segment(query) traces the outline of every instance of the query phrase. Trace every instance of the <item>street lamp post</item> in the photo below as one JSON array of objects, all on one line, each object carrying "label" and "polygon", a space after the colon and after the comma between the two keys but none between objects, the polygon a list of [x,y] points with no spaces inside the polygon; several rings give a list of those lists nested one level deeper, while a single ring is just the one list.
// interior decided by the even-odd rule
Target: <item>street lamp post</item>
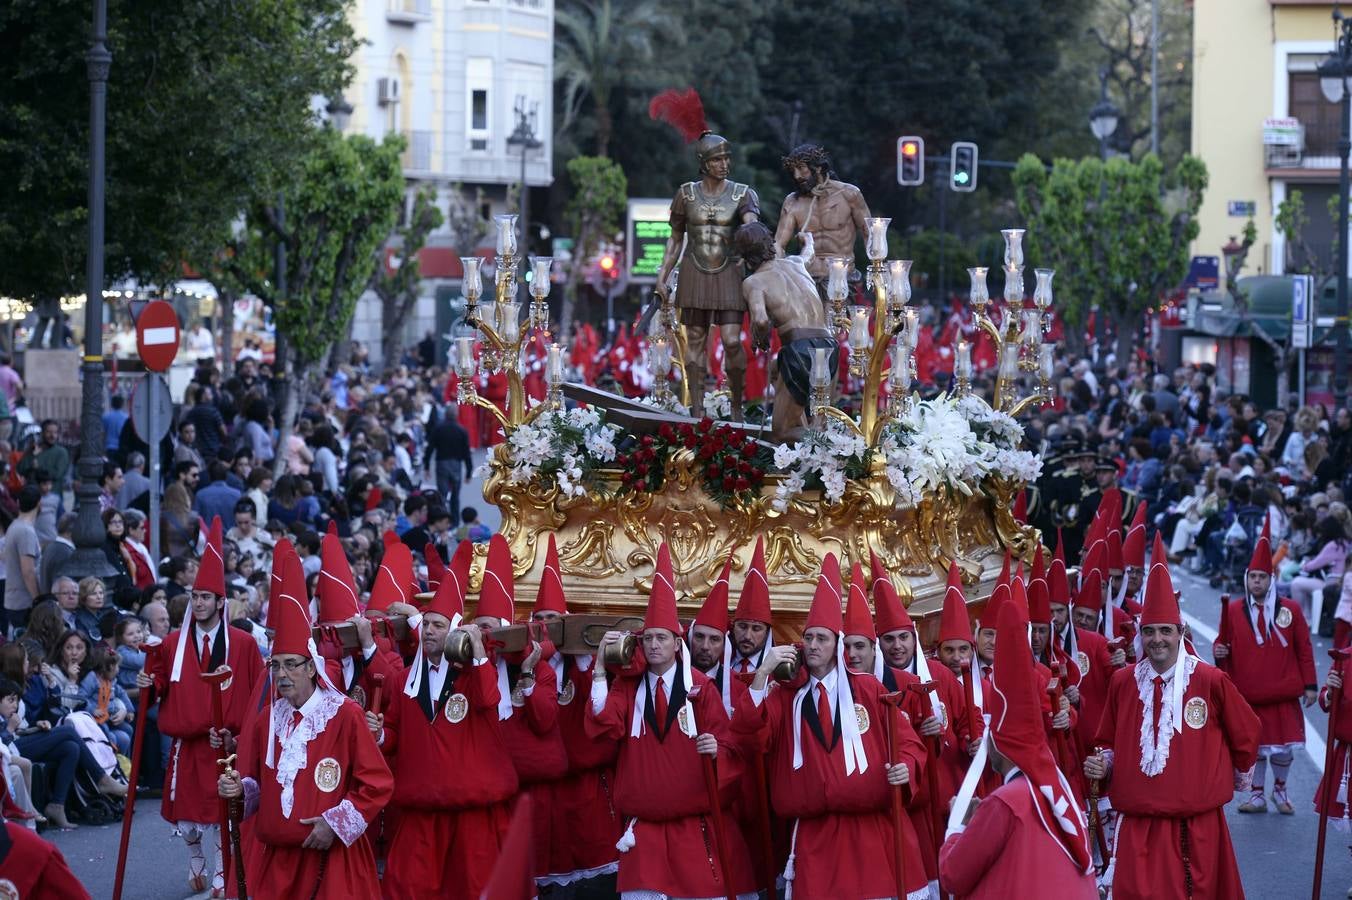
[{"label": "street lamp post", "polygon": [[1098,140],[1101,158],[1105,160],[1109,157],[1107,142],[1117,128],[1120,117],[1120,111],[1109,99],[1107,91],[1108,69],[1100,70],[1100,98],[1091,110],[1089,116],[1089,124],[1094,137]]},{"label": "street lamp post", "polygon": [[[517,121],[514,131],[506,140],[507,146],[519,148],[521,153],[521,167],[519,213],[520,236],[518,245],[523,255],[529,254],[529,192],[526,180],[526,165],[529,152],[543,147],[543,142],[536,137],[537,108],[534,107],[527,113],[525,96],[518,96],[514,110]],[[523,278],[520,288],[524,296],[527,286]]]},{"label": "street lamp post", "polygon": [[85,318],[85,352],[82,367],[81,450],[78,469],[80,484],[77,494],[76,550],[63,568],[63,574],[79,577],[92,576],[107,577],[116,573],[102,550],[107,535],[100,516],[100,481],[104,465],[102,328],[103,322],[105,191],[105,140],[107,85],[112,56],[106,44],[107,20],[107,0],[94,0],[93,29],[90,46],[85,56],[90,92],[90,131],[88,191],[88,243]]},{"label": "street lamp post", "polygon": [[1352,74],[1352,21],[1345,18],[1339,9],[1334,8],[1333,17],[1337,33],[1335,49],[1318,67],[1321,89],[1327,101],[1340,105],[1341,132],[1339,142],[1339,195],[1337,281],[1337,316],[1334,328],[1335,346],[1334,377],[1335,403],[1339,409],[1347,405],[1349,383],[1347,373],[1349,335],[1348,328],[1348,272],[1349,152],[1352,148],[1352,90],[1349,86],[1349,78]]}]

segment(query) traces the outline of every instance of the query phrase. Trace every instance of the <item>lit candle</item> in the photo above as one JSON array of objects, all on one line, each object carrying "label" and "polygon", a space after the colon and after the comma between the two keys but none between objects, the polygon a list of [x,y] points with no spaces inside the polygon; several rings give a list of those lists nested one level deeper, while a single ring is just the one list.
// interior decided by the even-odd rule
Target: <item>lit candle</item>
[{"label": "lit candle", "polygon": [[969,300],[972,305],[979,307],[990,302],[989,292],[987,282],[988,269],[984,267],[973,267],[967,269],[971,282]]},{"label": "lit candle", "polygon": [[1022,341],[1031,348],[1035,348],[1040,344],[1041,332],[1040,314],[1037,310],[1025,308],[1022,312],[1023,323],[1022,328]]},{"label": "lit candle", "polygon": [[1043,379],[1048,382],[1052,381],[1055,369],[1055,362],[1054,358],[1055,344],[1048,342],[1041,345],[1039,357],[1039,362],[1040,374]]},{"label": "lit candle", "polygon": [[851,324],[849,336],[849,345],[852,351],[861,352],[867,350],[869,342],[869,308],[862,306],[856,306],[852,311]]},{"label": "lit candle", "polygon": [[826,261],[828,268],[828,284],[827,288],[828,298],[834,301],[843,301],[848,294],[849,261],[842,257],[828,257]]},{"label": "lit candle", "polygon": [[891,260],[888,264],[888,273],[887,290],[889,302],[895,306],[904,306],[911,298],[910,272],[912,267],[912,260]]},{"label": "lit candle", "polygon": [[1021,269],[1012,267],[1006,267],[1005,276],[1004,299],[1009,303],[1017,303],[1021,305],[1024,297],[1024,291],[1023,274]]},{"label": "lit candle", "polygon": [[830,348],[813,348],[813,359],[810,374],[811,385],[815,387],[824,387],[829,385],[832,379],[827,356]]},{"label": "lit candle", "polygon": [[564,369],[562,349],[558,343],[553,343],[549,346],[546,373],[547,383],[551,385],[558,385],[563,383],[564,377]]},{"label": "lit candle", "polygon": [[871,261],[880,262],[886,258],[888,253],[887,238],[887,229],[892,219],[884,217],[875,217],[867,220],[866,254]]},{"label": "lit candle", "polygon": [[517,252],[516,222],[518,218],[516,214],[499,214],[494,217],[498,229],[496,247],[497,257],[515,257]]},{"label": "lit candle", "polygon": [[904,342],[898,342],[893,346],[892,366],[889,380],[891,387],[895,392],[902,393],[909,391],[912,379],[911,377],[910,350]]},{"label": "lit candle", "polygon": [[1024,261],[1022,240],[1025,233],[1025,229],[1004,229],[1000,231],[1006,243],[1004,261],[1006,268],[1022,268]]},{"label": "lit candle", "polygon": [[531,293],[537,299],[543,299],[549,295],[551,288],[551,280],[553,257],[535,257],[532,262],[532,270]]},{"label": "lit candle", "polygon": [[503,341],[509,344],[515,343],[520,335],[520,322],[519,318],[520,304],[515,302],[497,304],[500,320],[499,334]]},{"label": "lit candle", "polygon": [[903,342],[907,345],[908,349],[913,351],[916,347],[918,343],[918,312],[913,308],[908,308],[905,313],[905,326],[902,336]]},{"label": "lit candle", "polygon": [[1019,347],[1018,343],[1007,343],[1002,346],[1001,351],[1000,376],[1007,379],[1016,377],[1018,369]]},{"label": "lit candle", "polygon": [[971,350],[970,344],[966,341],[959,341],[957,344],[954,368],[955,377],[970,380],[972,373]]},{"label": "lit candle", "polygon": [[475,303],[482,294],[483,287],[482,282],[482,257],[476,256],[460,257],[463,269],[462,290],[469,303]]},{"label": "lit candle", "polygon": [[1053,301],[1052,281],[1056,270],[1043,268],[1035,269],[1036,284],[1033,297],[1034,303],[1038,310],[1045,313]]},{"label": "lit candle", "polygon": [[472,377],[475,371],[474,340],[469,337],[461,337],[456,339],[456,373],[462,379]]},{"label": "lit candle", "polygon": [[652,339],[649,349],[649,360],[650,370],[655,379],[665,379],[670,370],[669,344],[664,337],[657,336]]}]

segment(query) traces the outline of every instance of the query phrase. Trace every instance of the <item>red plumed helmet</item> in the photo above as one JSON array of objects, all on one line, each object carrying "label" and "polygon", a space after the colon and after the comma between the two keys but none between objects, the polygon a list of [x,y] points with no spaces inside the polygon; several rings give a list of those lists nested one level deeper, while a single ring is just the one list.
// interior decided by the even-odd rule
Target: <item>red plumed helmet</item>
[{"label": "red plumed helmet", "polygon": [[679,131],[686,143],[691,143],[708,131],[702,100],[695,89],[689,87],[683,91],[672,89],[665,90],[651,100],[649,106],[649,115],[652,120],[665,122]]}]

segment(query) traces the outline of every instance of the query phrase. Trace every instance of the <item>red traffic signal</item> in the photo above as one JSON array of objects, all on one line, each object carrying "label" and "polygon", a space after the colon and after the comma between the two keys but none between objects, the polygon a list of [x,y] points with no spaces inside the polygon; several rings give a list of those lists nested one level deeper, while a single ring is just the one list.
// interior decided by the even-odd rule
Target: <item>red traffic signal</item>
[{"label": "red traffic signal", "polygon": [[612,255],[606,254],[601,257],[599,261],[599,266],[603,273],[609,275],[615,271],[615,260]]},{"label": "red traffic signal", "polygon": [[901,151],[903,156],[908,158],[917,156],[920,150],[919,142],[913,141],[903,141]]},{"label": "red traffic signal", "polygon": [[918,136],[903,136],[897,140],[897,176],[899,184],[905,186],[916,186],[924,183],[925,157],[924,140]]}]

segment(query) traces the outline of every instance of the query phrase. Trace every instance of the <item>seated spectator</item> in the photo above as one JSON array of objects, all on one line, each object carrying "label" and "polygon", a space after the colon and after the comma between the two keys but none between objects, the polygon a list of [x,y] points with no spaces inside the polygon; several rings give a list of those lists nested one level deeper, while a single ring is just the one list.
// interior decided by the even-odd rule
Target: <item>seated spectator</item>
[{"label": "seated spectator", "polygon": [[457,542],[465,540],[469,540],[475,543],[487,543],[492,535],[492,530],[478,520],[478,514],[476,509],[472,507],[464,507],[461,513],[462,524],[456,531]]},{"label": "seated spectator", "polygon": [[136,676],[145,668],[146,654],[142,647],[144,642],[145,628],[140,618],[130,616],[120,620],[115,627],[113,633],[114,649],[119,658],[119,667],[116,680],[133,700],[137,699],[140,690],[136,685]]},{"label": "seated spectator", "polygon": [[130,755],[133,734],[132,717],[134,708],[130,698],[117,680],[121,658],[118,653],[103,646],[97,646],[92,652],[87,665],[88,670],[81,683],[81,694],[86,704],[85,709],[101,728],[120,754],[126,756]]},{"label": "seated spectator", "polygon": [[73,512],[62,514],[57,523],[57,537],[42,548],[38,566],[38,578],[39,590],[54,593],[53,585],[66,563],[74,553],[73,532],[78,516]]},{"label": "seated spectator", "polygon": [[84,703],[80,686],[87,669],[91,642],[79,631],[67,631],[58,640],[56,646],[48,656],[42,672],[49,688],[56,692],[58,701],[67,712],[83,709]]},{"label": "seated spectator", "polygon": [[1341,581],[1349,548],[1347,533],[1338,517],[1331,515],[1324,518],[1315,529],[1315,545],[1317,549],[1314,555],[1301,562],[1297,573],[1288,584],[1278,583],[1278,594],[1287,594],[1300,605],[1312,628],[1317,630],[1321,611],[1313,608],[1314,593],[1323,589],[1326,580],[1336,578]]},{"label": "seated spectator", "polygon": [[[75,628],[75,611],[78,607],[78,588],[72,580],[64,578],[71,588],[69,600],[63,595],[59,605],[56,599],[39,599],[32,609],[27,630],[22,634],[21,643],[36,649],[41,657],[45,658],[55,648],[56,643],[65,632]],[[63,608],[67,601],[71,603],[69,613]],[[62,580],[58,580],[58,589],[66,588]]]},{"label": "seated spectator", "polygon": [[90,576],[79,581],[78,607],[75,614],[76,629],[93,643],[102,641],[111,636],[103,634],[101,627],[105,613],[106,591],[103,581],[96,577]]},{"label": "seated spectator", "polygon": [[[35,809],[32,798],[32,762],[21,754],[17,745],[17,731],[19,726],[22,689],[18,683],[0,675],[0,765],[5,768],[0,774],[9,789],[6,805],[12,804],[18,818],[30,821],[36,825],[45,825],[49,820]],[[6,809],[6,818],[11,811]]]}]

